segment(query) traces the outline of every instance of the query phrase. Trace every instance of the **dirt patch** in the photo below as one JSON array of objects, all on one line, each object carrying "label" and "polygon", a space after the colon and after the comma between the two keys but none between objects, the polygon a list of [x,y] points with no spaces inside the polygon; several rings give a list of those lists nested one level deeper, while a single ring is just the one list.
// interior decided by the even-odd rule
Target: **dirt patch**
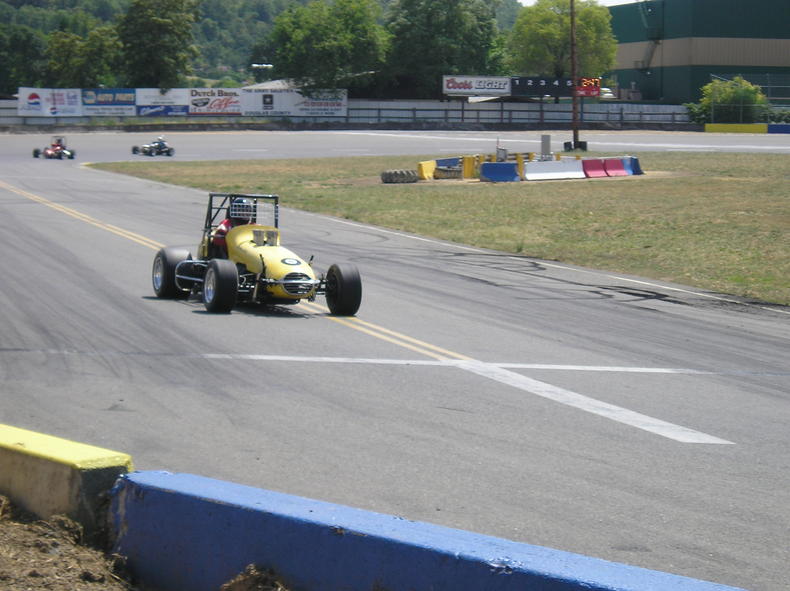
[{"label": "dirt patch", "polygon": [[248,565],[242,573],[221,587],[220,591],[289,591],[272,571],[261,569],[254,565]]},{"label": "dirt patch", "polygon": [[100,551],[81,544],[82,536],[81,526],[63,516],[57,516],[45,521],[14,508],[6,497],[0,496],[0,588],[12,591],[134,591],[134,587],[125,580],[122,561],[105,555]]}]

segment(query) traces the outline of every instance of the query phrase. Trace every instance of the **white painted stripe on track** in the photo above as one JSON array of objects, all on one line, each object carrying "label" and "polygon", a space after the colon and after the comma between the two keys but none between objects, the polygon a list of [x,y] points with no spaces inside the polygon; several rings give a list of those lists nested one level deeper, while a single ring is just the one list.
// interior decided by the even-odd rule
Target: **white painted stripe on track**
[{"label": "white painted stripe on track", "polygon": [[[524,376],[506,369],[501,365],[473,360],[412,360],[357,358],[311,357],[241,354],[207,354],[200,356],[205,359],[314,362],[319,363],[347,363],[434,366],[455,367],[561,404],[593,414],[683,443],[708,444],[735,444],[733,442],[617,406]],[[663,370],[659,368],[622,368],[627,370],[664,372],[662,373],[708,373],[692,370]],[[546,365],[541,368],[566,368],[575,366],[554,366]]]},{"label": "white painted stripe on track", "polygon": [[481,376],[562,404],[572,407],[683,443],[726,444],[734,444],[732,442],[607,403],[506,370],[487,363],[472,361],[456,361],[454,365]]}]

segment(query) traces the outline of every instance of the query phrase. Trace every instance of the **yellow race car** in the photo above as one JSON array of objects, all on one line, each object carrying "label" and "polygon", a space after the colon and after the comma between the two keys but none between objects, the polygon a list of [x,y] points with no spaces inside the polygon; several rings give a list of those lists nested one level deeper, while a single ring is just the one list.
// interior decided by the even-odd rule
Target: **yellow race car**
[{"label": "yellow race car", "polygon": [[[312,266],[312,259],[305,261],[280,244],[279,215],[279,199],[278,195],[210,193],[202,238],[198,247],[198,255],[195,259],[187,248],[166,247],[159,250],[154,258],[152,272],[153,289],[158,298],[187,298],[192,294],[201,297],[207,311],[214,313],[228,313],[239,303],[257,303],[265,305],[295,304],[302,300],[314,301],[317,295],[324,295],[330,312],[336,315],[355,315],[360,306],[362,291],[359,271],[353,264],[331,265],[324,275],[317,276]],[[270,224],[258,223],[264,217],[269,218]]]}]

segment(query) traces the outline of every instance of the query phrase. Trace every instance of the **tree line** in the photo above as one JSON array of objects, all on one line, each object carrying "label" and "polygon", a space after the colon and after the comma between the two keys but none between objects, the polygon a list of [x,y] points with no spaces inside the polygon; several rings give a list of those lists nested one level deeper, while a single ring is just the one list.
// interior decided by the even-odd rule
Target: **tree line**
[{"label": "tree line", "polygon": [[[19,86],[74,88],[125,87],[236,86],[265,79],[291,78],[304,89],[348,88],[351,96],[394,98],[440,98],[442,75],[528,75],[566,77],[570,75],[570,0],[540,0],[526,8],[516,0],[0,0],[0,93],[14,94]],[[616,43],[611,31],[609,10],[593,0],[575,0],[578,73],[585,76],[601,76],[614,66]],[[267,64],[272,67],[253,69],[251,64]]]}]

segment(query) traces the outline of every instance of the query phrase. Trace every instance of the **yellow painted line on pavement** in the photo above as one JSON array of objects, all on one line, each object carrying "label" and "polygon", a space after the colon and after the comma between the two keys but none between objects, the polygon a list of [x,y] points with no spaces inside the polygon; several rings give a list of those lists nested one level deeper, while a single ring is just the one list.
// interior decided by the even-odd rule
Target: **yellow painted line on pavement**
[{"label": "yellow painted line on pavement", "polygon": [[[442,348],[409,336],[360,319],[356,317],[327,316],[328,319],[358,331],[422,354],[438,360],[471,360],[472,358]],[[327,313],[329,310],[315,303],[303,302],[300,304],[313,311]]]},{"label": "yellow painted line on pavement", "polygon": [[91,217],[76,210],[57,203],[35,194],[13,186],[1,180],[0,181],[0,187],[23,197],[46,206],[84,222],[99,228],[110,232],[152,249],[156,250],[162,247],[162,244],[130,231],[124,229],[101,221]]}]

